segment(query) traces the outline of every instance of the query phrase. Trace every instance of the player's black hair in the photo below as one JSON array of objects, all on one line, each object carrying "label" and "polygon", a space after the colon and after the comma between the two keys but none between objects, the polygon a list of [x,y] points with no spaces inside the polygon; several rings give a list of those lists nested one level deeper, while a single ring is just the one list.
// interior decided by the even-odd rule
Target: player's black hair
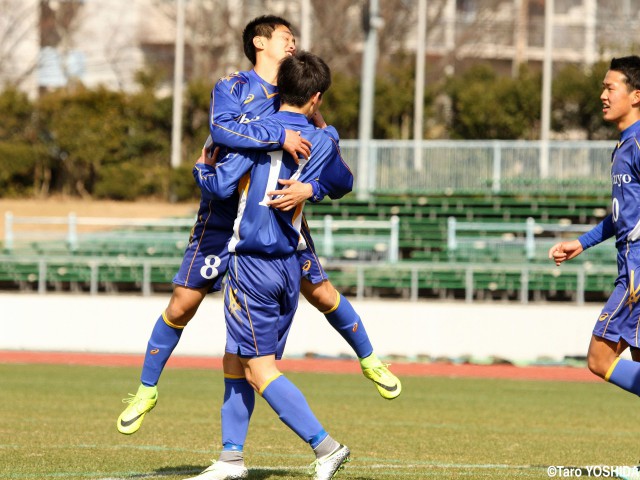
[{"label": "player's black hair", "polygon": [[272,15],[264,15],[254,19],[248,23],[243,31],[242,35],[244,52],[246,56],[254,66],[256,63],[256,52],[255,47],[253,44],[253,38],[257,36],[263,36],[267,38],[270,38],[275,29],[279,26],[283,26],[291,30],[292,28],[289,22],[283,18]]},{"label": "player's black hair", "polygon": [[319,57],[309,52],[303,51],[294,56],[285,57],[281,62],[278,73],[277,82],[281,103],[299,107],[304,106],[309,100],[314,95],[319,92],[322,94],[327,91],[331,84],[331,71],[325,62]]},{"label": "player's black hair", "polygon": [[634,90],[640,90],[640,57],[635,55],[629,56],[611,59],[609,70],[620,72],[624,75],[629,91]]}]

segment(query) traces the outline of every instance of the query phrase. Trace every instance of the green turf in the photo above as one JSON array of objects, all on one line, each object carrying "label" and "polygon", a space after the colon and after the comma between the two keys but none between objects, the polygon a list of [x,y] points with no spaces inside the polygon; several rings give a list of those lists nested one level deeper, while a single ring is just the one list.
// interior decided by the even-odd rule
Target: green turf
[{"label": "green turf", "polygon": [[[637,465],[640,453],[634,425],[640,405],[637,398],[605,383],[573,383],[503,380],[428,378],[403,378],[403,394],[395,401],[384,401],[365,378],[352,375],[288,374],[301,389],[324,426],[335,438],[351,447],[353,460],[337,478],[362,480],[395,479],[477,479],[547,478],[546,465]],[[138,368],[21,365],[0,365],[0,479],[181,479],[197,473],[216,457],[219,446],[219,409],[223,390],[220,371],[168,369],[162,378],[159,402],[136,435],[124,436],[116,432],[115,422],[123,406],[120,399],[137,388]],[[283,425],[262,399],[258,398],[245,451],[251,479],[309,479],[305,466],[314,459],[309,448]]]}]

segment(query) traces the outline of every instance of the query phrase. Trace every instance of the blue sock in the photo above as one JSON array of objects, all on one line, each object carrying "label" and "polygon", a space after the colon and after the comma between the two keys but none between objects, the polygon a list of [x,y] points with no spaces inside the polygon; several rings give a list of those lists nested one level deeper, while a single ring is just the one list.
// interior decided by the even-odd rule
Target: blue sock
[{"label": "blue sock", "polygon": [[224,380],[225,384],[224,401],[221,410],[221,423],[223,451],[231,450],[242,451],[248,431],[249,423],[255,404],[255,392],[245,378],[231,378],[225,376]]},{"label": "blue sock", "polygon": [[332,309],[327,312],[323,312],[329,322],[341,335],[349,344],[359,358],[364,358],[368,356],[373,352],[373,348],[370,342],[365,328],[359,316],[355,311],[350,303],[343,295],[339,294],[336,304]]},{"label": "blue sock", "polygon": [[605,376],[605,380],[625,390],[640,396],[640,363],[618,358],[614,362]]},{"label": "blue sock", "polygon": [[164,320],[164,312],[157,320],[148,343],[142,370],[141,379],[141,383],[146,386],[155,386],[158,382],[165,365],[179,341],[183,330],[184,329],[171,326]]},{"label": "blue sock", "polygon": [[271,407],[279,416],[282,421],[302,439],[314,448],[325,438],[327,434],[311,410],[303,394],[295,385],[282,375],[280,375],[261,388],[261,393],[263,397]]}]

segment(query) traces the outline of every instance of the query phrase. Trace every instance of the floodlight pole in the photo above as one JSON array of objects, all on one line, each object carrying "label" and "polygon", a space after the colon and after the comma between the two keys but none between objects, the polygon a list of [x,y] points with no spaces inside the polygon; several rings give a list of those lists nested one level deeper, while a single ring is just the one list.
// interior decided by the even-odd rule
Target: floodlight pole
[{"label": "floodlight pole", "polygon": [[416,69],[414,99],[414,170],[418,171],[422,171],[422,148],[424,116],[425,66],[426,42],[427,12],[427,0],[418,0],[418,17],[416,53]]},{"label": "floodlight pole", "polygon": [[180,166],[181,160],[181,148],[183,89],[184,67],[184,38],[185,16],[185,0],[177,0],[176,36],[174,66],[173,97],[172,131],[171,150],[171,167],[176,168]]},{"label": "floodlight pole", "polygon": [[554,0],[545,0],[545,23],[544,46],[543,73],[542,104],[541,132],[540,135],[541,142],[540,151],[540,174],[541,178],[548,178],[549,174],[549,148],[550,130],[551,108],[551,95],[552,77],[553,33]]},{"label": "floodlight pole", "polygon": [[301,50],[307,51],[310,49],[311,41],[311,7],[310,0],[301,0],[301,9],[300,36],[300,46]]},{"label": "floodlight pole", "polygon": [[369,0],[368,4],[369,8],[365,12],[364,24],[366,37],[363,55],[359,115],[359,150],[357,174],[357,199],[365,199],[369,197],[370,151],[370,144],[373,127],[373,111],[375,87],[375,68],[377,52],[377,31],[382,25],[382,20],[379,16],[379,0]]}]

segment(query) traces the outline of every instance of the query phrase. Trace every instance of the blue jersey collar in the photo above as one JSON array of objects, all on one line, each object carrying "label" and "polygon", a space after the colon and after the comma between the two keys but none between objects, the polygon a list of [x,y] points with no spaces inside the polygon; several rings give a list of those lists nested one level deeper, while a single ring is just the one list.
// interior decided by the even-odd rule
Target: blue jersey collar
[{"label": "blue jersey collar", "polygon": [[640,120],[634,123],[621,132],[620,137],[620,144],[632,137],[636,136],[640,136]]},{"label": "blue jersey collar", "polygon": [[249,70],[249,74],[253,76],[264,86],[267,91],[268,94],[278,93],[278,89],[277,86],[273,85],[259,76],[255,70],[256,69]]},{"label": "blue jersey collar", "polygon": [[289,124],[293,127],[299,125],[300,127],[309,126],[309,121],[305,114],[287,111],[278,111],[273,115]]}]

